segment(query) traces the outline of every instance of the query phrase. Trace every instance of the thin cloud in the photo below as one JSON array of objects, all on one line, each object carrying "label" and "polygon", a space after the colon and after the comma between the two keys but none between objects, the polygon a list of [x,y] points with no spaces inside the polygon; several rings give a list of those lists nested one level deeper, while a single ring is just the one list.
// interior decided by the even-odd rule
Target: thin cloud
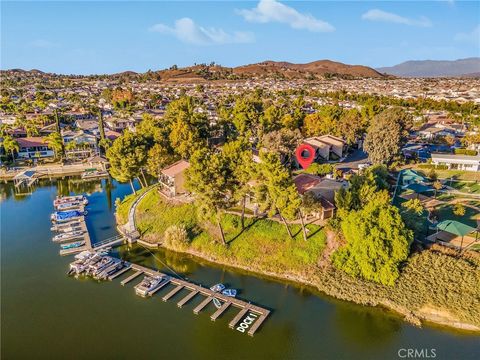
[{"label": "thin cloud", "polygon": [[480,43],[480,25],[478,25],[470,32],[461,32],[456,34],[454,38],[455,41],[462,42],[466,42],[475,44],[478,46]]},{"label": "thin cloud", "polygon": [[37,48],[48,49],[54,48],[59,46],[58,44],[44,39],[37,39],[37,40],[30,42],[29,45],[31,47]]},{"label": "thin cloud", "polygon": [[153,32],[174,36],[183,42],[196,45],[228,44],[231,43],[249,43],[254,41],[254,35],[249,32],[242,32],[238,31],[231,33],[226,33],[223,29],[210,27],[208,28],[199,26],[190,18],[187,17],[176,20],[173,27],[162,24],[154,24],[149,30]]},{"label": "thin cloud", "polygon": [[236,10],[237,13],[242,16],[246,21],[260,23],[265,23],[274,22],[287,24],[294,29],[307,30],[313,32],[331,32],[335,30],[333,26],[327,22],[316,18],[309,14],[304,14],[299,12],[295,9],[279,2],[275,0],[260,0],[256,7],[251,9],[244,9]]},{"label": "thin cloud", "polygon": [[370,21],[386,22],[391,23],[401,24],[411,26],[427,27],[431,27],[432,25],[431,21],[427,17],[423,16],[417,19],[413,19],[404,17],[396,14],[377,9],[371,9],[362,15],[362,19]]}]

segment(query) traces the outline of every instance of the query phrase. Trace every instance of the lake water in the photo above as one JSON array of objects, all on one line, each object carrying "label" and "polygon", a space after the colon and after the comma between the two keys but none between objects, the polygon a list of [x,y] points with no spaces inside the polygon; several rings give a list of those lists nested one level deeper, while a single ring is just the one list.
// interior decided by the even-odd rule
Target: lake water
[{"label": "lake water", "polygon": [[272,310],[271,315],[253,338],[229,328],[228,324],[238,310],[229,308],[215,323],[209,319],[215,308],[211,304],[197,316],[191,311],[204,297],[196,297],[180,310],[175,303],[186,293],[182,291],[165,304],[160,298],[169,290],[162,289],[150,300],[135,296],[133,288],[138,279],[124,287],[120,286],[120,280],[99,283],[92,280],[70,278],[66,274],[71,257],[59,257],[59,246],[51,242],[49,215],[53,210],[52,201],[58,193],[88,193],[89,197],[87,223],[93,240],[98,241],[116,234],[113,214],[115,197],[123,197],[131,192],[129,185],[105,180],[85,183],[72,179],[54,181],[44,180],[30,196],[15,197],[12,185],[0,185],[1,207],[1,359],[276,359],[401,359],[409,348],[428,351],[431,359],[433,348],[437,359],[478,359],[480,355],[480,337],[439,328],[427,327],[420,329],[407,324],[397,317],[382,310],[335,300],[299,286],[261,278],[235,270],[196,261],[187,256],[161,251],[153,253],[138,246],[120,248],[114,252],[132,261],[170,273],[163,264],[194,281],[207,285],[222,282],[241,290],[240,296]]}]

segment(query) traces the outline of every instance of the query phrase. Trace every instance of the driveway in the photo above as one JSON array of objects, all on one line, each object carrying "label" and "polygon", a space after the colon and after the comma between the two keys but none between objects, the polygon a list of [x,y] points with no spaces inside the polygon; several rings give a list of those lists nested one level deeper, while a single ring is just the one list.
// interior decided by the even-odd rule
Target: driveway
[{"label": "driveway", "polygon": [[360,149],[356,149],[346,157],[344,161],[340,163],[336,164],[336,168],[345,171],[352,169],[358,169],[358,165],[361,164],[368,163],[368,155],[364,151]]}]

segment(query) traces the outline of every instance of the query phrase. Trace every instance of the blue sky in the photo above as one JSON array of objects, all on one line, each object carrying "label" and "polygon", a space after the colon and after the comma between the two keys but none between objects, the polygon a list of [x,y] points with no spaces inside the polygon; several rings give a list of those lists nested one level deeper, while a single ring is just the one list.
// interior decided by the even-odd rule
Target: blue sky
[{"label": "blue sky", "polygon": [[50,72],[83,74],[96,73],[113,73],[127,70],[140,71],[161,69],[176,64],[180,66],[213,61],[228,67],[268,60],[287,61],[300,63],[323,59],[329,59],[351,64],[361,64],[375,67],[392,65],[408,60],[437,59],[452,59],[480,56],[480,3],[476,1],[379,2],[353,1],[318,1],[314,2],[263,0],[244,2],[229,1],[159,2],[100,2],[82,1],[30,2],[18,1],[1,3],[1,68],[34,68]]}]

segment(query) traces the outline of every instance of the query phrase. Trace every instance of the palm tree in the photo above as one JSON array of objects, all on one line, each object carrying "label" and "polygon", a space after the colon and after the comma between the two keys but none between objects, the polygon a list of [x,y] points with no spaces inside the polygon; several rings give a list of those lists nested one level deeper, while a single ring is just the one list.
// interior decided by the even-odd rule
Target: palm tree
[{"label": "palm tree", "polygon": [[46,139],[47,144],[54,152],[56,157],[62,152],[63,148],[63,140],[61,136],[58,132],[54,132],[54,133],[49,134]]},{"label": "palm tree", "polygon": [[3,146],[6,152],[10,152],[12,157],[12,160],[15,161],[14,151],[18,152],[20,148],[18,142],[12,137],[8,135],[3,138]]}]

